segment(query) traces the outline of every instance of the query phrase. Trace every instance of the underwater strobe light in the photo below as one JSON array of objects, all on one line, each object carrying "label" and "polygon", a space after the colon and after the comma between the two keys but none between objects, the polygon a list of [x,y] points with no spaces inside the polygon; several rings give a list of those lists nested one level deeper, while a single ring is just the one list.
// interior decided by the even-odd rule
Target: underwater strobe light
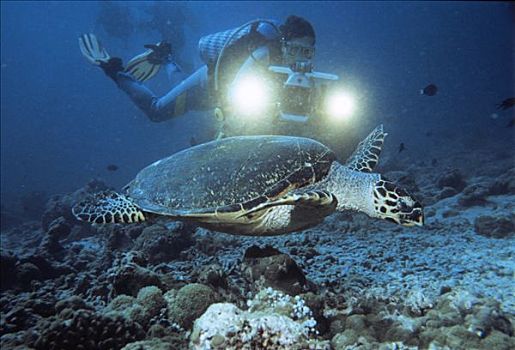
[{"label": "underwater strobe light", "polygon": [[354,113],[356,108],[355,99],[353,95],[347,92],[341,91],[337,91],[328,96],[326,100],[326,112],[329,117],[334,120],[338,121],[342,121],[350,118]]},{"label": "underwater strobe light", "polygon": [[269,88],[264,79],[257,76],[247,76],[238,81],[232,88],[230,94],[232,106],[237,114],[245,116],[257,116],[266,110],[270,102],[270,95]]}]

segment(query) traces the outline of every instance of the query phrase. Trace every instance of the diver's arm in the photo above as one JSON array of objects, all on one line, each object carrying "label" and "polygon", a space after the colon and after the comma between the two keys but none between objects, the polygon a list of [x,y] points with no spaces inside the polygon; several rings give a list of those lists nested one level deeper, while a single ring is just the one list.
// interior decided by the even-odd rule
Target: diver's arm
[{"label": "diver's arm", "polygon": [[207,67],[203,66],[162,97],[158,97],[147,87],[133,78],[130,74],[121,72],[117,73],[116,82],[121,90],[123,90],[140,109],[154,122],[162,122],[183,114],[190,110],[200,110],[209,108],[208,104]]},{"label": "diver's arm", "polygon": [[230,89],[234,86],[238,84],[243,78],[251,74],[259,74],[263,72],[263,70],[268,70],[268,66],[270,61],[270,55],[268,47],[262,46],[252,52],[252,53],[247,59],[239,70],[231,84]]}]

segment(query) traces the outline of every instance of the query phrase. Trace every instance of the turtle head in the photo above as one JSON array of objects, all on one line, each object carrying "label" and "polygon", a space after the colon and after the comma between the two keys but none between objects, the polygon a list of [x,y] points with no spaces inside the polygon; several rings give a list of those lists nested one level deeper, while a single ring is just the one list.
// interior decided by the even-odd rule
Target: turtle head
[{"label": "turtle head", "polygon": [[380,218],[406,226],[422,226],[424,223],[423,206],[405,190],[399,187],[393,183],[381,177],[380,180],[375,183],[374,192],[374,203],[375,215],[373,216]]}]

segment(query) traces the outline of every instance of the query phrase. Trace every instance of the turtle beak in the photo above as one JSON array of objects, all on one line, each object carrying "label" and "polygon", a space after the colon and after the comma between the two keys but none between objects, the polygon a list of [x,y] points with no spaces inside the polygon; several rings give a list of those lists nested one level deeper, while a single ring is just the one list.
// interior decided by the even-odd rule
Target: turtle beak
[{"label": "turtle beak", "polygon": [[422,206],[417,202],[411,213],[405,215],[403,219],[401,221],[401,225],[409,227],[416,226],[422,227],[424,224],[424,218]]},{"label": "turtle beak", "polygon": [[417,217],[416,217],[414,221],[415,221],[415,225],[421,227],[424,225],[424,215],[422,207],[421,207]]}]

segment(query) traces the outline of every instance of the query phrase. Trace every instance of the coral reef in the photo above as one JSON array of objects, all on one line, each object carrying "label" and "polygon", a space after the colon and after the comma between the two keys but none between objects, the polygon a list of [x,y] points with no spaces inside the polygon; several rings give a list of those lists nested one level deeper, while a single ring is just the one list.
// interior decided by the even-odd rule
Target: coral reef
[{"label": "coral reef", "polygon": [[210,287],[197,283],[189,284],[176,291],[172,290],[165,293],[164,297],[167,303],[169,320],[178,324],[185,329],[190,329],[196,318],[200,316],[210,305],[217,301],[217,296],[213,290]]},{"label": "coral reef", "polygon": [[191,339],[191,345],[192,349],[304,349],[329,349],[328,342],[313,340],[310,336],[315,333],[316,322],[311,316],[311,311],[300,297],[293,298],[272,289],[268,288],[261,292],[252,300],[248,302],[249,309],[245,312],[232,304],[226,303],[212,304],[203,315],[195,321]]},{"label": "coral reef", "polygon": [[15,278],[12,277],[16,275],[16,265],[18,260],[16,256],[12,254],[6,253],[2,250],[0,254],[0,290],[4,290],[9,289],[13,286],[15,282]]},{"label": "coral reef", "polygon": [[474,224],[475,231],[479,234],[489,237],[498,238],[506,238],[515,235],[515,214],[512,214],[511,217],[504,217],[480,216],[475,219]]},{"label": "coral reef", "polygon": [[112,282],[113,294],[118,295],[123,294],[132,296],[136,296],[140,289],[146,286],[156,286],[161,289],[162,285],[160,275],[145,267],[147,263],[146,256],[139,252],[132,251],[125,254],[112,265],[114,265],[108,272],[108,277]]},{"label": "coral reef", "polygon": [[212,264],[201,268],[198,273],[199,277],[198,278],[201,283],[211,286],[215,288],[219,287],[220,288],[227,288],[228,284],[226,272],[224,270],[220,265],[216,264]]},{"label": "coral reef", "polygon": [[464,189],[466,185],[466,181],[465,181],[463,176],[459,169],[452,169],[446,173],[442,174],[438,180],[437,185],[441,188],[449,187],[452,188],[458,192],[460,192]]},{"label": "coral reef", "polygon": [[458,201],[459,204],[464,207],[468,207],[478,205],[483,205],[487,203],[487,198],[490,193],[489,189],[487,184],[483,183],[475,183],[466,187],[463,191]]},{"label": "coral reef", "polygon": [[108,304],[104,311],[104,315],[114,318],[121,317],[127,320],[139,323],[141,326],[146,327],[152,318],[160,314],[161,309],[165,307],[166,302],[160,289],[154,286],[150,286],[140,289],[136,298],[126,295],[119,295]]},{"label": "coral reef", "polygon": [[331,317],[332,322],[331,327],[333,332],[332,343],[334,349],[427,349],[476,349],[491,348],[508,350],[515,346],[512,323],[514,319],[499,309],[499,304],[489,299],[483,299],[477,298],[464,291],[453,291],[442,295],[435,305],[430,305],[416,313],[410,308],[407,312],[400,307],[402,304],[373,300],[339,311],[334,312]]},{"label": "coral reef", "polygon": [[125,344],[144,338],[144,333],[140,326],[136,323],[131,323],[122,318],[112,318],[104,316],[88,310],[78,310],[70,313],[61,312],[55,320],[50,321],[50,325],[46,327],[34,344],[34,349],[43,349],[47,350],[58,349],[105,349],[122,348]]},{"label": "coral reef", "polygon": [[305,287],[307,282],[304,273],[290,256],[279,251],[269,246],[262,248],[256,246],[252,246],[246,250],[243,260],[242,270],[243,275],[258,289],[269,286],[275,289],[281,290],[288,294],[295,295],[305,291]]},{"label": "coral reef", "polygon": [[418,198],[420,197],[420,189],[416,182],[415,183],[415,178],[412,173],[405,171],[389,171],[384,174],[385,177],[401,186],[407,190]]},{"label": "coral reef", "polygon": [[191,227],[182,223],[174,223],[174,225],[166,227],[159,225],[153,225],[144,229],[141,234],[136,240],[133,249],[142,252],[147,256],[150,263],[155,264],[168,261],[173,260],[179,257],[180,252],[191,246],[194,242],[191,237],[192,236]]},{"label": "coral reef", "polygon": [[157,339],[153,338],[153,339],[139,341],[130,343],[124,346],[121,350],[174,350],[178,349],[183,348],[184,345],[182,341],[176,342],[172,339]]},{"label": "coral reef", "polygon": [[515,168],[507,162],[488,169],[454,169],[455,162],[441,158],[436,165],[413,164],[400,171],[391,166],[387,175],[420,195],[426,206],[426,225],[422,228],[406,228],[351,213],[338,213],[329,217],[318,227],[294,234],[274,237],[241,237],[222,234],[180,223],[170,223],[93,226],[76,221],[70,213],[71,204],[107,186],[96,179],[74,193],[50,197],[40,222],[26,221],[2,226],[0,264],[0,344],[2,348],[71,349],[186,349],[253,349],[514,349],[515,291],[509,286],[513,285]]}]

